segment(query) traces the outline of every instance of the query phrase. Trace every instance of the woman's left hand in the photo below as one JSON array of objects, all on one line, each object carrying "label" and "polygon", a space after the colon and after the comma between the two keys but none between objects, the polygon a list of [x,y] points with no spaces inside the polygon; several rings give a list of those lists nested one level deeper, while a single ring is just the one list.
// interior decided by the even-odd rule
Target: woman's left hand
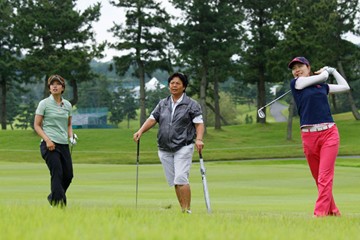
[{"label": "woman's left hand", "polygon": [[325,66],[319,70],[314,72],[315,74],[319,74],[326,70],[329,74],[332,74],[335,69],[331,67]]}]

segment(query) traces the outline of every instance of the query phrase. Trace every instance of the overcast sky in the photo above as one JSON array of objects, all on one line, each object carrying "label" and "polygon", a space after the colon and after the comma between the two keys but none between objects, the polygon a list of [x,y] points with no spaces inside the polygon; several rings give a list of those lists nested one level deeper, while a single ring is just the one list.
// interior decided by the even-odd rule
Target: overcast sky
[{"label": "overcast sky", "polygon": [[[124,22],[125,22],[125,13],[122,8],[116,7],[110,4],[108,0],[78,0],[76,4],[77,8],[82,11],[88,7],[93,5],[97,3],[97,2],[101,2],[101,15],[99,21],[93,24],[94,29],[96,33],[96,38],[97,42],[101,42],[105,40],[109,42],[114,42],[113,39],[112,33],[106,31],[111,28],[114,24],[114,22],[118,24]],[[118,52],[116,50],[107,48],[106,51],[106,57],[100,61],[110,61],[114,55],[118,55]],[[158,0],[164,7],[169,8],[172,12],[176,11],[167,0]]]},{"label": "overcast sky", "polygon": [[[77,0],[77,8],[82,11],[90,6],[94,5],[98,2],[101,2],[102,7],[101,8],[101,13],[100,20],[94,23],[93,26],[96,33],[96,39],[98,43],[102,42],[106,40],[113,43],[112,38],[113,40],[112,33],[111,33],[106,30],[110,29],[114,24],[114,22],[119,23],[124,22],[125,18],[124,13],[121,8],[115,7],[110,4],[108,0],[98,1],[100,0]],[[112,59],[112,56],[116,55],[116,50],[110,49],[106,49],[106,55],[104,59],[101,59],[101,61],[108,61]]]},{"label": "overcast sky", "polygon": [[[125,18],[124,11],[120,8],[112,6],[109,2],[109,0],[77,0],[77,7],[81,12],[88,7],[100,1],[102,6],[101,9],[101,13],[100,20],[93,24],[94,29],[96,33],[96,38],[97,42],[101,42],[105,40],[110,42],[114,42],[113,41],[112,33],[106,31],[112,27],[114,22],[119,23],[124,22]],[[113,49],[106,49],[106,55],[104,59],[101,59],[101,61],[110,61],[114,55],[118,55],[117,51]],[[355,37],[351,34],[346,34],[344,38],[357,44],[360,44],[360,37]],[[167,8],[171,8],[171,12],[174,12],[174,8],[165,0],[159,0],[163,5],[163,6]]]}]

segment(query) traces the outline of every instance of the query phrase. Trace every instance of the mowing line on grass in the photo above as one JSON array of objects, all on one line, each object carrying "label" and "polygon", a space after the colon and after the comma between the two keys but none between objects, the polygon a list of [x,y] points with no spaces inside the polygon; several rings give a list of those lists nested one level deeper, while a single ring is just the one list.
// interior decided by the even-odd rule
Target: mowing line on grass
[{"label": "mowing line on grass", "polygon": [[[297,145],[269,145],[265,146],[257,146],[241,147],[221,148],[209,148],[205,150],[208,151],[212,151],[231,150],[252,149],[257,149],[276,148],[293,147],[295,146],[296,147]],[[93,152],[100,153],[115,153],[113,154],[122,153],[132,153],[135,151],[117,151],[89,150],[77,150],[77,152],[82,153],[95,153]],[[0,149],[0,151],[13,152],[38,152],[38,150],[31,150],[13,149]],[[142,150],[142,153],[152,153],[157,152],[157,150],[151,151]],[[298,146],[301,146],[301,144],[298,145]]]}]

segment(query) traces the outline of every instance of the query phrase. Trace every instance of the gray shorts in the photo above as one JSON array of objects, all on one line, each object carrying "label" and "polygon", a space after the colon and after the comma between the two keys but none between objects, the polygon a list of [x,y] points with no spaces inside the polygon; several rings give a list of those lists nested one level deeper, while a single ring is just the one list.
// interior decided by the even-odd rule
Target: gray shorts
[{"label": "gray shorts", "polygon": [[169,186],[180,185],[184,185],[189,184],[189,177],[190,169],[192,162],[192,158],[194,151],[194,143],[189,145],[185,146],[175,152],[170,152],[158,150],[158,155],[163,167],[166,178]]}]

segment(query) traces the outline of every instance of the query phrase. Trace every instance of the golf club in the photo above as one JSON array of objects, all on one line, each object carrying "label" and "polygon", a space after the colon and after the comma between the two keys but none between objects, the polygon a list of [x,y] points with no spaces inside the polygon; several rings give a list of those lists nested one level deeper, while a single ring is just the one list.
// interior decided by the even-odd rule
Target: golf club
[{"label": "golf club", "polygon": [[208,213],[211,213],[211,209],[210,200],[208,189],[206,177],[206,170],[204,164],[203,158],[201,152],[199,152],[200,170],[202,177],[203,189],[204,193],[204,197],[207,210]]},{"label": "golf club", "polygon": [[265,118],[266,115],[265,114],[263,111],[263,109],[277,101],[292,91],[290,90],[289,90],[277,98],[267,104],[259,109],[258,110],[258,116],[261,118]]},{"label": "golf club", "polygon": [[138,197],[138,180],[139,164],[139,153],[140,143],[140,139],[138,139],[137,144],[137,150],[136,165],[136,207],[137,209]]}]

